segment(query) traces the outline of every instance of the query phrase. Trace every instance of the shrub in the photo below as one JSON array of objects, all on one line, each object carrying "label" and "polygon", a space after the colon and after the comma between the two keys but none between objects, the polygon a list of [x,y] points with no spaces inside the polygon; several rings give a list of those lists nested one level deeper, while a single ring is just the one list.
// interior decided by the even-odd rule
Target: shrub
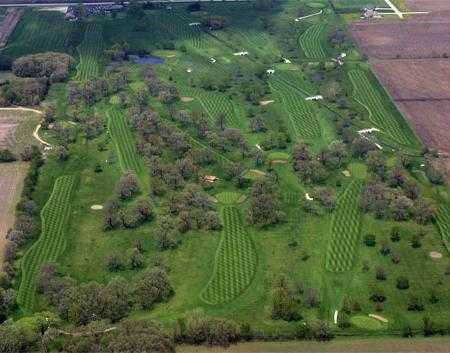
[{"label": "shrub", "polygon": [[392,254],[391,257],[391,259],[394,264],[398,264],[400,261],[401,260],[400,255],[396,254]]},{"label": "shrub", "polygon": [[401,240],[400,231],[398,227],[393,227],[391,230],[391,238],[392,242],[397,242]]},{"label": "shrub", "polygon": [[122,199],[130,199],[138,190],[138,181],[136,175],[129,173],[121,177],[121,178],[118,183],[116,188],[118,196]]},{"label": "shrub", "polygon": [[376,279],[379,280],[383,281],[386,280],[386,273],[384,269],[385,268],[378,267],[376,270]]},{"label": "shrub", "polygon": [[366,234],[364,238],[364,242],[366,246],[370,247],[374,247],[376,244],[376,242],[375,235],[371,234]]},{"label": "shrub", "polygon": [[12,162],[17,160],[17,159],[13,153],[9,150],[7,149],[3,149],[1,150],[0,151],[0,162]]},{"label": "shrub", "polygon": [[117,255],[110,255],[107,259],[107,267],[110,272],[117,272],[123,270],[125,266],[123,260]]},{"label": "shrub", "polygon": [[384,256],[386,256],[390,254],[391,253],[391,249],[388,244],[386,244],[386,243],[382,245],[380,249],[380,254]]},{"label": "shrub", "polygon": [[386,297],[383,290],[380,288],[374,288],[370,297],[370,299],[374,302],[384,302],[386,299]]},{"label": "shrub", "polygon": [[313,336],[316,340],[321,341],[327,341],[331,340],[334,336],[334,334],[328,322],[327,321],[319,320],[320,321],[316,321],[312,327],[312,330]]},{"label": "shrub", "polygon": [[412,248],[420,248],[422,245],[420,237],[418,235],[414,235],[411,241],[411,244]]},{"label": "shrub", "polygon": [[159,268],[153,268],[144,272],[140,277],[136,285],[135,293],[137,302],[139,303],[142,308],[147,310],[151,308],[154,304],[158,302],[165,301],[174,293],[173,289],[169,281],[167,274],[163,269]]},{"label": "shrub", "polygon": [[404,290],[408,289],[410,285],[409,286],[409,281],[406,277],[402,276],[401,276],[397,278],[396,283],[396,287],[399,289]]},{"label": "shrub", "polygon": [[408,301],[407,306],[407,310],[410,311],[422,311],[424,310],[424,306],[422,302],[419,298],[415,296],[411,296]]},{"label": "shrub", "polygon": [[423,320],[423,326],[424,336],[427,337],[431,336],[436,334],[436,331],[434,323],[429,317],[424,317]]}]

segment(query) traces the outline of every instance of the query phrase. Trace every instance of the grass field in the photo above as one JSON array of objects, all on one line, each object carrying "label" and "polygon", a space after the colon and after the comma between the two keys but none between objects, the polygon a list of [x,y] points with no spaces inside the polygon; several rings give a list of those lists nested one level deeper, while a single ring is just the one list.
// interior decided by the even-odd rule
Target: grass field
[{"label": "grass field", "polygon": [[417,145],[417,141],[410,129],[406,126],[406,122],[402,121],[402,117],[398,112],[394,113],[387,108],[384,99],[378,90],[373,85],[365,72],[361,70],[353,70],[349,72],[349,77],[352,83],[354,91],[353,96],[367,110],[369,115],[369,119],[374,126],[379,128],[383,134],[387,135],[393,140],[405,146],[413,146]]},{"label": "grass field", "polygon": [[331,238],[328,246],[326,264],[327,270],[334,272],[342,272],[351,270],[354,264],[358,249],[361,226],[361,216],[359,208],[359,200],[362,184],[360,181],[353,181],[345,190],[338,200],[335,213],[333,217],[331,233]]},{"label": "grass field", "polygon": [[443,202],[439,207],[437,212],[435,216],[436,220],[440,233],[442,237],[442,240],[448,251],[450,252],[450,209],[449,205]]},{"label": "grass field", "polygon": [[326,24],[323,22],[319,22],[321,23],[314,24],[307,28],[299,37],[299,44],[305,56],[309,59],[326,59],[326,51],[323,44],[324,39],[322,37],[326,27]]},{"label": "grass field", "polygon": [[101,24],[95,23],[89,23],[86,27],[83,40],[77,48],[77,51],[79,55],[79,62],[77,66],[77,79],[82,81],[94,78],[99,76],[101,72],[101,58],[103,47],[102,28]]},{"label": "grass field", "polygon": [[143,169],[142,162],[140,159],[136,150],[134,138],[130,129],[127,125],[124,115],[116,108],[113,107],[109,109],[108,116],[108,129],[114,142],[119,159],[120,166],[123,172],[133,172],[140,175]]},{"label": "grass field", "polygon": [[50,262],[55,262],[65,249],[67,241],[65,231],[70,218],[71,206],[71,199],[73,195],[75,184],[75,178],[72,176],[65,176],[57,179],[55,183],[53,191],[45,206],[41,211],[42,231],[38,240],[27,252],[22,263],[22,277],[17,300],[22,309],[28,312],[32,311],[34,306],[36,291],[36,284],[37,276],[43,264]]},{"label": "grass field", "polygon": [[[68,82],[52,85],[43,105],[55,103],[57,126],[69,127],[76,140],[66,143],[55,128],[44,131],[54,145],[66,145],[70,155],[63,161],[51,150],[41,170],[33,197],[43,225],[39,239],[22,247],[14,266],[23,270],[22,283],[14,283],[22,310],[13,312],[17,318],[32,311],[54,310],[42,296],[35,294],[36,277],[42,264],[50,260],[58,262],[58,271],[78,283],[98,282],[102,286],[119,275],[133,288],[142,271],[160,263],[166,271],[175,293],[167,300],[145,311],[135,304],[128,318],[157,320],[169,329],[189,312],[198,308],[212,317],[231,319],[239,325],[248,324],[263,339],[295,338],[301,321],[273,320],[274,287],[280,278],[286,278],[303,320],[315,325],[317,320],[327,320],[336,335],[396,335],[408,325],[422,333],[424,315],[432,318],[437,328],[447,328],[450,309],[450,284],[445,273],[449,257],[441,243],[448,233],[448,209],[441,206],[435,223],[420,225],[412,218],[398,223],[388,214],[382,219],[358,208],[364,185],[376,176],[367,167],[366,158],[357,156],[351,143],[346,142],[341,156],[335,156],[333,141],[351,140],[361,128],[378,127],[383,133],[373,135],[382,144],[381,137],[392,143],[381,150],[388,163],[387,176],[398,163],[397,149],[407,147],[419,151],[419,144],[348,35],[339,45],[328,41],[329,34],[345,24],[325,0],[300,1],[288,0],[264,9],[254,2],[201,3],[201,11],[187,11],[186,4],[171,4],[172,9],[146,9],[139,19],[125,13],[108,16],[93,16],[73,24],[58,16],[28,11],[10,43],[10,55],[43,50],[63,50],[72,54],[79,62],[68,81],[105,79],[112,87],[112,75],[102,74],[121,67],[129,72],[129,85],[92,103],[67,104]],[[106,232],[104,212],[92,210],[92,205],[104,205],[116,192],[121,175],[129,170],[139,175],[139,198],[145,198],[152,204],[153,218],[132,228],[121,222],[138,200],[120,201],[119,226]],[[286,343],[279,341],[277,346],[254,342],[229,348],[244,351],[315,351],[313,347],[350,352],[373,347],[361,341],[338,341],[334,344]],[[265,208],[266,204],[255,205],[255,180],[265,177],[273,184],[273,200],[280,222],[266,226],[250,224],[248,215],[251,207]],[[152,65],[155,81],[142,65],[126,61],[110,63],[103,50],[127,41],[130,53],[148,54],[164,58],[164,64]],[[339,328],[333,324],[333,311],[342,310],[344,301],[357,302],[361,310],[351,313],[350,328]],[[316,180],[293,170],[293,145],[304,141],[310,150],[303,166]],[[439,198],[425,175],[404,170],[408,180],[416,182],[420,197]],[[162,216],[173,221],[175,246],[161,250]],[[98,136],[88,137],[84,117],[98,116],[105,123]],[[31,28],[43,26],[48,15],[53,34],[34,44],[25,35],[28,31],[35,42],[41,36]],[[206,230],[204,213],[217,212],[222,226],[219,231]],[[210,29],[188,24],[225,17],[225,29]],[[160,119],[151,127],[138,120],[136,115],[151,109]],[[131,267],[129,256],[139,244],[142,249],[143,268]],[[167,103],[158,90],[176,86],[180,98]],[[412,293],[424,302],[424,311],[414,312],[406,307]],[[344,65],[329,65],[326,60],[341,52],[351,53]],[[370,299],[374,288],[380,287],[387,296],[380,308]],[[323,5],[325,14],[297,23],[292,21],[301,13],[315,13]],[[181,151],[169,134],[182,135],[188,144],[187,151]],[[395,286],[399,276],[408,277],[411,289],[401,290]],[[390,323],[379,325],[367,316],[379,311]],[[225,127],[240,130],[224,133],[216,121],[222,112],[225,116]],[[109,262],[112,255],[124,263],[120,269],[112,271]],[[376,245],[367,247],[361,239],[373,233]],[[392,228],[400,227],[400,241],[391,240]],[[162,173],[149,173],[152,163],[161,163]],[[387,273],[385,281],[375,278],[379,267]],[[323,101],[308,101],[304,98],[323,93]],[[214,183],[202,182],[205,175],[218,176]],[[393,187],[393,197],[404,193],[403,187]],[[430,303],[431,291],[435,289],[439,302]],[[431,259],[430,252],[442,252],[442,259]],[[389,246],[389,255],[380,254],[381,246]],[[182,347],[181,352],[210,349]],[[424,162],[421,156],[416,155],[414,165]],[[309,305],[309,296],[317,296],[317,302]],[[249,51],[247,56],[233,55],[240,51]],[[70,40],[66,50],[61,38]],[[389,346],[380,341],[380,351]],[[419,237],[420,247],[411,246]],[[133,131],[137,124],[144,131]],[[274,101],[265,106],[260,101]]]},{"label": "grass field", "polygon": [[[238,208],[234,206],[224,206],[221,212],[223,221],[223,229],[219,246],[216,254],[213,274],[209,282],[201,294],[201,298],[209,304],[215,305],[230,302],[244,292],[253,280],[256,271],[257,261],[257,257],[252,240],[243,223],[242,216]],[[231,195],[227,195],[226,202],[230,202]]]}]

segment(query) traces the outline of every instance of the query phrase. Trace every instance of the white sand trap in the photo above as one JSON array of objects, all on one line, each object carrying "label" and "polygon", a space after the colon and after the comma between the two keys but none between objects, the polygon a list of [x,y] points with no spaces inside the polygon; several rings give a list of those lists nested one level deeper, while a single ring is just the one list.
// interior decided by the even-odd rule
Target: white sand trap
[{"label": "white sand trap", "polygon": [[176,55],[174,54],[170,54],[165,57],[170,58],[176,57]]},{"label": "white sand trap", "polygon": [[343,170],[342,173],[345,177],[350,177],[351,175],[350,171],[346,170]]},{"label": "white sand trap", "polygon": [[305,196],[306,200],[311,201],[315,200],[313,199],[315,198],[310,197],[309,193],[305,193]]},{"label": "white sand trap", "polygon": [[335,310],[334,315],[334,324],[337,324],[338,322],[338,310]]},{"label": "white sand trap", "polygon": [[101,210],[103,209],[103,205],[98,205],[96,204],[91,206],[91,210]]},{"label": "white sand trap", "polygon": [[241,195],[237,202],[238,203],[242,203],[246,201],[247,197],[247,195]]},{"label": "white sand trap", "polygon": [[265,101],[261,101],[258,103],[262,106],[265,106],[270,104],[276,101],[272,100],[263,100]]},{"label": "white sand trap", "polygon": [[217,198],[213,197],[214,196],[209,196],[208,199],[209,201],[214,203],[218,203],[218,202]]},{"label": "white sand trap", "polygon": [[190,73],[194,70],[191,68],[190,68],[186,69],[187,74],[188,73]]},{"label": "white sand trap", "polygon": [[260,145],[259,144],[255,144],[255,146],[258,150],[263,151]]},{"label": "white sand trap", "polygon": [[370,314],[368,315],[369,317],[384,323],[388,323],[388,319],[385,318],[379,315],[374,314]]},{"label": "white sand trap", "polygon": [[241,52],[237,52],[232,55],[236,56],[246,56],[250,53],[247,51],[243,51]]},{"label": "white sand trap", "polygon": [[257,175],[263,176],[267,174],[266,173],[260,170],[254,169],[250,169],[249,171]]},{"label": "white sand trap", "polygon": [[190,102],[194,100],[194,98],[188,96],[184,96],[179,99],[183,102]]},{"label": "white sand trap", "polygon": [[441,259],[443,257],[442,253],[435,251],[433,251],[429,253],[429,256],[433,259]]}]

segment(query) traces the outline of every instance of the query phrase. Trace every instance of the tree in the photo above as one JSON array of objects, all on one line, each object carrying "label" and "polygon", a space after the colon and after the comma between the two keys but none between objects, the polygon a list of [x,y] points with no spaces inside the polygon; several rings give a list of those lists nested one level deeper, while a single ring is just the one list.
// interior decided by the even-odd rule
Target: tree
[{"label": "tree", "polygon": [[90,322],[102,318],[105,308],[105,303],[103,299],[102,287],[96,282],[83,283],[74,291],[72,291],[69,300],[70,304],[68,310],[68,316],[71,321],[79,325],[85,325]]},{"label": "tree", "polygon": [[410,199],[405,196],[399,196],[392,201],[390,206],[390,210],[393,217],[396,221],[400,221],[408,219],[412,211],[413,203]]},{"label": "tree", "polygon": [[277,282],[273,289],[272,302],[272,310],[271,317],[276,320],[297,321],[301,319],[301,317],[298,304],[285,278],[281,277]]},{"label": "tree", "polygon": [[256,181],[252,187],[251,193],[250,206],[248,210],[248,218],[250,223],[259,226],[267,226],[276,223],[282,219],[283,215],[279,208],[278,198],[275,192],[274,185],[271,181],[266,178],[261,178]]},{"label": "tree", "polygon": [[376,240],[375,235],[371,234],[366,234],[364,237],[364,242],[366,246],[370,247],[374,247],[376,244]]},{"label": "tree", "polygon": [[406,277],[402,276],[401,276],[396,279],[396,287],[399,289],[403,290],[408,289],[410,285],[409,286],[409,281]]},{"label": "tree", "polygon": [[129,199],[137,192],[139,188],[138,184],[138,180],[135,174],[128,173],[124,175],[123,175],[119,181],[116,187],[116,191],[119,197],[125,200],[125,199]]},{"label": "tree", "polygon": [[139,353],[145,352],[158,353],[175,353],[175,344],[172,336],[167,334],[160,325],[153,321],[143,320],[128,320],[119,325],[117,330],[111,332],[111,337],[105,340],[104,345],[104,352],[116,352]]},{"label": "tree", "polygon": [[3,162],[13,162],[17,160],[17,159],[13,153],[8,149],[3,149],[1,150],[0,151],[0,163]]},{"label": "tree", "polygon": [[365,157],[368,153],[370,151],[376,150],[376,148],[375,144],[368,139],[364,137],[358,137],[353,140],[352,145],[352,154],[356,157]]},{"label": "tree", "polygon": [[128,281],[127,281],[121,277],[117,277],[112,279],[101,291],[103,301],[105,302],[105,308],[102,317],[110,319],[112,322],[116,322],[123,318],[127,316],[131,309],[133,304],[132,299],[131,290]]},{"label": "tree", "polygon": [[381,151],[376,150],[372,150],[374,151],[369,151],[367,154],[366,161],[368,168],[371,172],[373,172],[382,178],[385,176],[387,165],[386,166],[386,161],[383,154],[382,155]]},{"label": "tree", "polygon": [[147,310],[151,308],[156,303],[168,300],[170,296],[174,293],[173,289],[169,281],[167,274],[163,268],[156,267],[145,271],[140,277],[136,284],[135,293],[137,303],[144,309]]},{"label": "tree", "polygon": [[145,263],[144,257],[141,252],[138,248],[134,248],[131,253],[129,261],[130,267],[133,269],[139,269],[144,267]]}]

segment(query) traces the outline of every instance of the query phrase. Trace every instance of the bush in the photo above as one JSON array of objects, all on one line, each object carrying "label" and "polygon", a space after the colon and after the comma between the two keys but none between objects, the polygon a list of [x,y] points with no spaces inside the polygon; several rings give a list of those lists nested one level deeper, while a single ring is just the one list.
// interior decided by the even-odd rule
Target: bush
[{"label": "bush", "polygon": [[384,256],[386,256],[390,254],[391,253],[391,249],[388,244],[383,244],[380,249],[380,254]]},{"label": "bush", "polygon": [[420,237],[418,235],[414,235],[411,241],[411,244],[412,248],[420,248],[422,245]]},{"label": "bush", "polygon": [[17,160],[17,159],[13,153],[10,150],[6,149],[2,149],[4,150],[0,150],[0,163],[3,162],[13,162]]},{"label": "bush", "polygon": [[376,279],[382,281],[386,280],[386,273],[384,269],[380,267],[376,269]]},{"label": "bush", "polygon": [[147,310],[151,308],[155,303],[165,301],[174,293],[173,289],[169,281],[167,274],[163,269],[157,267],[148,270],[143,273],[137,283],[135,293],[137,302],[139,303],[142,308]]},{"label": "bush", "polygon": [[375,235],[371,234],[366,234],[364,238],[364,242],[366,246],[370,247],[374,247],[376,244],[376,242]]},{"label": "bush", "polygon": [[396,287],[399,289],[404,290],[408,289],[410,285],[409,286],[409,281],[406,277],[402,276],[401,276],[397,278],[396,283]]},{"label": "bush", "polygon": [[393,227],[391,230],[391,238],[392,242],[397,242],[401,240],[400,231],[398,227]]},{"label": "bush", "polygon": [[380,303],[385,301],[386,299],[384,292],[381,288],[374,288],[370,297],[370,298],[373,302],[377,302]]},{"label": "bush", "polygon": [[422,302],[419,298],[415,296],[411,296],[408,301],[407,308],[408,311],[422,311],[424,310],[424,306]]}]

